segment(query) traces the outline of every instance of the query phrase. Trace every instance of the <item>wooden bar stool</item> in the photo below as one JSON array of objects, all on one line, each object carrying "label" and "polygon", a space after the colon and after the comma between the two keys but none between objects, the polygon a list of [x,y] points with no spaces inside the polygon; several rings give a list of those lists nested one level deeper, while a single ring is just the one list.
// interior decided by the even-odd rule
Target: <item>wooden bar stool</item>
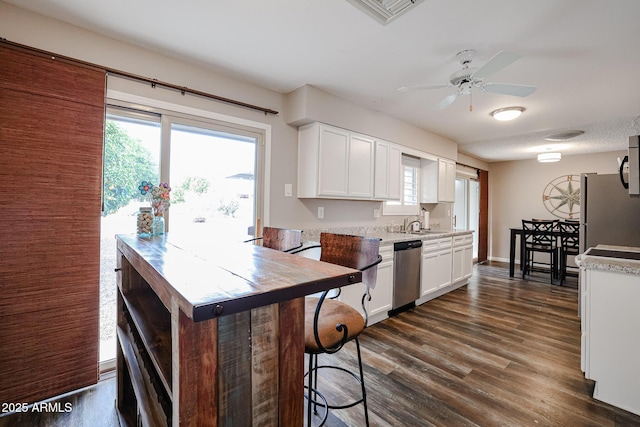
[{"label": "wooden bar stool", "polygon": [[291,252],[302,247],[302,230],[297,230],[285,229],[273,227],[263,227],[263,236],[250,239],[243,241],[246,243],[251,242],[262,241],[262,246],[273,249],[285,252]]},{"label": "wooden bar stool", "polygon": [[[369,289],[375,286],[378,265],[382,259],[379,253],[380,239],[327,233],[322,233],[320,238],[321,256],[320,260],[363,271],[363,281],[366,289],[362,299],[362,305],[365,314],[364,318],[356,309],[345,303],[329,297],[331,291],[324,291],[320,297],[305,297],[305,351],[309,356],[309,368],[307,374],[307,426],[312,427],[312,413],[318,414],[317,406],[325,407],[325,412],[319,425],[323,425],[327,420],[329,409],[345,409],[362,403],[364,407],[365,425],[369,425],[367,404],[360,348],[358,337],[365,327],[367,321],[366,317],[365,298],[370,298]],[[352,401],[342,404],[331,404],[318,390],[318,372],[325,369],[334,369],[350,375],[359,382],[362,396]],[[358,361],[358,375],[342,367],[327,365],[318,365],[318,354],[336,354],[348,341],[355,341]]]}]

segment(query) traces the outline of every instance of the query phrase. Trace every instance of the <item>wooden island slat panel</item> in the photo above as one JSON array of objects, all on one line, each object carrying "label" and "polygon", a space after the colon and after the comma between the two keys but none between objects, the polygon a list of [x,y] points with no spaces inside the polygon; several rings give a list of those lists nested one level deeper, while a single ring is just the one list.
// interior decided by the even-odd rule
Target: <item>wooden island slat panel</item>
[{"label": "wooden island slat panel", "polygon": [[303,390],[304,384],[304,338],[304,323],[300,323],[299,319],[304,319],[305,308],[304,297],[279,304],[279,331],[286,330],[290,333],[279,335],[279,361],[289,359],[291,363],[288,366],[280,363],[279,368],[279,402],[289,402],[289,405],[279,405],[279,426],[291,426],[302,425],[302,414],[297,410],[304,407],[304,395],[297,390]]},{"label": "wooden island slat panel", "polygon": [[[120,308],[131,314],[119,314],[119,327],[135,328],[142,342],[136,348],[147,350],[141,358],[149,357],[156,372],[147,372],[144,377],[146,385],[169,381],[166,366],[170,364],[170,388],[165,386],[172,403],[166,415],[173,425],[187,426],[266,425],[294,426],[303,424],[304,388],[304,296],[324,290],[360,282],[362,275],[359,271],[248,244],[231,244],[220,246],[179,240],[168,235],[155,237],[118,236]],[[125,392],[130,386],[118,384],[118,407],[121,412],[128,412],[131,404],[140,406],[139,399],[149,399],[154,393],[136,391],[135,398]],[[118,370],[126,370],[128,351],[119,351]],[[119,382],[136,381],[137,376],[118,373]],[[144,310],[154,310],[155,314],[144,314]],[[169,345],[171,350],[169,357],[165,354]]]},{"label": "wooden island slat panel", "polygon": [[278,339],[279,317],[278,306],[274,304],[269,306],[257,308],[251,311],[251,337],[253,366],[251,370],[252,376],[251,380],[252,388],[252,401],[256,403],[255,407],[257,416],[256,425],[278,425],[278,413],[270,409],[278,407]]}]

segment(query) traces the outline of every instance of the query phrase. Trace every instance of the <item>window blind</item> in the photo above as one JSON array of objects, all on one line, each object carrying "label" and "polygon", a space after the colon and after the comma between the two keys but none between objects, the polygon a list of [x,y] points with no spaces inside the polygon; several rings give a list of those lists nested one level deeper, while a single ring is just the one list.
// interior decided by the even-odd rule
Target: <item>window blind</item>
[{"label": "window blind", "polygon": [[98,377],[98,352],[100,207],[105,74],[102,70],[72,64],[0,44],[0,242],[0,313],[2,321],[0,328],[0,402],[34,402],[95,383]]}]

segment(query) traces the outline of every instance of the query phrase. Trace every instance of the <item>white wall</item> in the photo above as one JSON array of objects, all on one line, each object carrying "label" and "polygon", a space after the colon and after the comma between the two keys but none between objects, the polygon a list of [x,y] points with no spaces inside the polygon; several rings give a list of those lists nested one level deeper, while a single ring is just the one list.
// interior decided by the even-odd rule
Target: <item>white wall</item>
[{"label": "white wall", "polygon": [[298,126],[313,122],[320,122],[327,123],[356,132],[362,133],[438,156],[457,160],[457,144],[426,130],[407,123],[393,117],[358,106],[351,102],[328,93],[309,85],[305,85],[289,94],[287,98],[288,108],[285,116],[287,123]]},{"label": "white wall", "polygon": [[[389,217],[373,218],[373,210],[381,207],[379,202],[298,200],[296,197],[284,197],[284,187],[287,182],[293,184],[293,194],[296,194],[297,148],[297,128],[288,124],[286,120],[287,99],[285,95],[234,79],[220,70],[208,69],[146,49],[103,36],[62,22],[44,17],[0,1],[0,35],[10,41],[142,76],[152,78],[279,111],[279,115],[275,116],[205,99],[137,84],[121,86],[142,96],[153,97],[168,102],[184,104],[189,106],[268,125],[271,129],[271,153],[269,210],[270,226],[305,228],[318,228],[334,226],[385,225],[391,221]],[[455,160],[457,144],[398,120],[385,116],[383,122],[392,123],[393,134],[377,135],[382,114],[353,105],[350,113],[344,114],[344,101],[326,93],[324,109],[331,112],[332,104],[339,105],[343,113],[339,117],[345,123],[330,123],[338,126],[353,122],[358,131],[400,143],[406,141],[407,145],[429,152],[434,151]],[[317,206],[325,206],[325,220],[316,220]],[[398,135],[412,135],[410,141]]]},{"label": "white wall", "polygon": [[490,210],[489,233],[490,238],[489,247],[489,258],[493,260],[509,261],[509,243],[510,233],[509,228],[521,228],[521,219],[542,218],[556,219],[545,207],[543,203],[543,192],[548,183],[554,179],[564,175],[579,175],[583,173],[592,173],[609,174],[618,173],[617,157],[623,158],[626,152],[611,152],[586,155],[568,156],[563,157],[561,161],[554,163],[540,163],[535,160],[512,161],[491,163],[489,170],[489,202]]},{"label": "white wall", "polygon": [[457,159],[458,163],[479,169],[487,171],[489,170],[489,163],[483,161],[470,156],[459,152]]}]

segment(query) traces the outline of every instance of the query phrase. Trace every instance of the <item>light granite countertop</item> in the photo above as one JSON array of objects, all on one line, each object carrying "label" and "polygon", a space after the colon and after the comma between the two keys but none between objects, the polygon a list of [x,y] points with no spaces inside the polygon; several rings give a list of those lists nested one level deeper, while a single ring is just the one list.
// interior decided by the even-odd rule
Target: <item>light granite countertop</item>
[{"label": "light granite countertop", "polygon": [[347,234],[377,238],[381,239],[381,246],[391,245],[398,242],[416,240],[432,240],[440,238],[471,234],[474,232],[471,230],[428,230],[426,234],[418,234],[398,232],[390,232],[381,227],[352,227],[348,228],[338,228],[322,229],[304,230],[303,239],[307,241],[318,242],[321,232],[328,232],[340,234]]},{"label": "light granite countertop", "polygon": [[592,255],[591,253],[594,249],[610,251],[616,251],[634,253],[640,253],[640,248],[636,247],[617,246],[609,245],[599,245],[594,248],[590,248],[584,253],[576,256],[576,263],[580,268],[593,269],[616,272],[635,275],[640,275],[640,260],[622,258],[616,257]]}]

